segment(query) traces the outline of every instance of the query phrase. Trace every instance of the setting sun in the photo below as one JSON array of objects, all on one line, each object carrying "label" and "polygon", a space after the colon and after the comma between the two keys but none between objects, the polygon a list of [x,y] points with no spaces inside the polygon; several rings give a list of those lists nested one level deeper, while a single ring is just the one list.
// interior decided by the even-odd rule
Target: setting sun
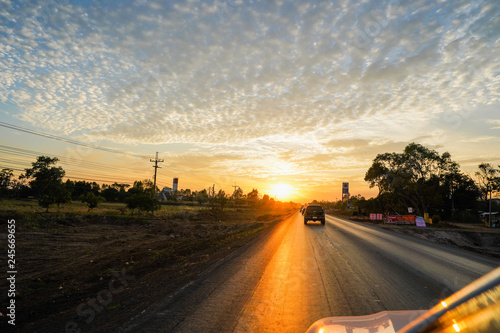
[{"label": "setting sun", "polygon": [[271,191],[271,196],[276,197],[276,199],[281,200],[285,200],[289,199],[292,194],[293,191],[292,186],[283,183],[279,183],[272,186]]}]

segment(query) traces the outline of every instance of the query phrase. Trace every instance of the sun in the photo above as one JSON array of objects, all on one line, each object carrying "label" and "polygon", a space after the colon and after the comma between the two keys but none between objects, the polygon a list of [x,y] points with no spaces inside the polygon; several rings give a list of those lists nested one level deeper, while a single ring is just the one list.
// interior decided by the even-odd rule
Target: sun
[{"label": "sun", "polygon": [[293,191],[292,187],[290,185],[282,183],[277,183],[279,184],[274,184],[271,189],[271,196],[276,197],[278,200],[282,200],[289,199]]}]

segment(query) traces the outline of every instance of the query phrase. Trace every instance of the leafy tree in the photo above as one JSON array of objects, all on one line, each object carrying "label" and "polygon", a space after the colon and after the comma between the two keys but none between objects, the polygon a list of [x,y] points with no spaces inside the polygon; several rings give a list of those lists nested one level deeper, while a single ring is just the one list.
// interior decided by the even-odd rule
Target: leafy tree
[{"label": "leafy tree", "polygon": [[252,205],[256,205],[259,199],[259,197],[258,199],[259,194],[257,189],[252,189],[252,191],[247,194],[247,201]]},{"label": "leafy tree", "polygon": [[54,204],[56,204],[59,212],[61,203],[62,204],[63,204],[71,202],[71,194],[65,187],[62,183],[62,182],[53,188],[54,193],[53,191]]},{"label": "leafy tree", "polygon": [[225,192],[221,188],[215,197],[215,207],[219,209],[220,209],[221,213],[223,211],[228,202],[228,198]]},{"label": "leafy tree", "polygon": [[66,172],[61,167],[57,167],[53,166],[60,160],[57,158],[51,158],[47,156],[38,156],[36,162],[32,162],[32,168],[25,170],[25,174],[20,176],[22,178],[31,179],[29,182],[30,187],[36,192],[38,198],[42,197],[48,189],[61,182]]},{"label": "leafy tree", "polygon": [[236,187],[234,191],[232,195],[231,194],[231,199],[233,200],[236,205],[241,205],[243,200],[244,196],[243,190],[239,187]]},{"label": "leafy tree", "polygon": [[203,190],[196,192],[195,195],[196,201],[201,205],[207,202],[209,198],[208,195],[208,193],[206,189],[203,189]]},{"label": "leafy tree", "polygon": [[193,201],[194,197],[194,195],[190,189],[183,189],[180,191],[180,195],[181,193],[183,199],[181,200],[188,201]]},{"label": "leafy tree", "polygon": [[93,194],[97,196],[99,195],[101,190],[99,184],[95,182],[88,182],[84,180],[78,181],[73,181],[68,179],[65,184],[66,184],[66,188],[72,193],[72,198],[76,200],[87,193],[90,192],[95,193]]},{"label": "leafy tree", "polygon": [[132,213],[136,208],[140,211],[148,211],[153,212],[160,209],[160,204],[157,198],[146,192],[141,193],[136,193],[130,196],[126,200],[126,204],[128,208],[132,210]]},{"label": "leafy tree", "polygon": [[5,168],[0,171],[0,197],[6,197],[12,184],[11,179],[13,176],[13,170],[11,169]]},{"label": "leafy tree", "polygon": [[36,162],[32,162],[32,168],[26,169],[26,173],[19,178],[24,179],[28,179],[31,189],[35,192],[41,206],[48,209],[50,205],[55,204],[60,205],[60,204],[71,201],[70,193],[63,184],[62,182],[65,172],[62,167],[56,167],[55,164],[59,161],[58,158],[51,158],[47,156],[38,156]]},{"label": "leafy tree", "polygon": [[11,191],[13,196],[17,198],[28,198],[31,196],[33,196],[33,192],[31,188],[27,185],[27,183],[25,179],[16,179],[18,180],[13,180],[11,183]]},{"label": "leafy tree", "polygon": [[154,183],[150,180],[145,180],[143,181],[135,181],[133,187],[128,190],[128,196],[125,201],[128,208],[132,210],[138,209],[140,211],[151,211],[153,214],[155,210],[160,209],[160,204],[158,199],[154,195]]},{"label": "leafy tree", "polygon": [[126,184],[121,184],[116,182],[111,185],[103,184],[102,189],[100,193],[108,202],[115,202],[113,201],[124,202],[125,200],[127,195],[126,188],[130,187],[130,185]]},{"label": "leafy tree", "polygon": [[80,198],[82,202],[87,203],[89,210],[90,211],[95,208],[97,208],[99,203],[105,201],[105,198],[101,196],[97,196],[92,192],[87,192],[86,194],[82,194]]},{"label": "leafy tree", "polygon": [[500,190],[500,169],[496,169],[489,163],[481,163],[478,167],[479,171],[475,173],[478,180],[479,186],[479,190],[481,194],[482,201],[487,201],[489,195],[496,191]]},{"label": "leafy tree", "polygon": [[[135,181],[133,185],[127,192],[130,196],[131,195],[139,193],[147,193],[152,196],[155,192],[153,188],[154,188],[154,184],[153,181],[149,180],[144,180],[142,181]],[[156,188],[156,192],[158,192],[158,188]]]},{"label": "leafy tree", "polygon": [[465,174],[461,173],[453,173],[446,176],[444,188],[448,190],[442,192],[444,205],[443,209],[444,213],[443,217],[452,217],[460,210],[477,210],[478,199],[480,196],[479,188],[472,178]]},{"label": "leafy tree", "polygon": [[39,198],[38,202],[41,207],[46,208],[47,213],[49,208],[54,202],[53,198],[52,198],[48,195],[44,195],[40,198]]},{"label": "leafy tree", "polygon": [[108,202],[113,202],[118,201],[118,199],[119,191],[115,188],[111,186],[105,185],[103,185],[101,192],[102,197]]},{"label": "leafy tree", "polygon": [[130,185],[128,184],[122,183],[118,183],[116,182],[111,185],[111,188],[116,189],[118,192],[117,197],[117,201],[122,202],[124,202],[126,198],[127,194],[126,189],[130,187]]},{"label": "leafy tree", "polygon": [[39,198],[39,205],[44,208],[46,208],[47,213],[49,208],[52,204],[56,204],[59,212],[60,205],[66,203],[71,202],[71,195],[62,182],[61,183],[55,184],[49,188],[41,198]]},{"label": "leafy tree", "polygon": [[445,180],[448,175],[459,172],[459,167],[457,163],[451,160],[451,155],[447,152],[440,155],[435,151],[427,148],[419,144],[411,143],[404,149],[403,153],[387,153],[377,155],[365,176],[365,181],[369,182],[370,187],[379,187],[379,196],[384,196],[391,202],[391,206],[399,205],[409,207],[413,207],[421,214],[428,213],[430,209],[435,209],[442,205],[442,191],[444,190]]}]

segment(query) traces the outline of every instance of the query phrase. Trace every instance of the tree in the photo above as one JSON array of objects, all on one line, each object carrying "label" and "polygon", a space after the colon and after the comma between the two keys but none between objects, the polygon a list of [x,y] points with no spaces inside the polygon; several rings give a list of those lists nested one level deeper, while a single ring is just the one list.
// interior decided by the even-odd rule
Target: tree
[{"label": "tree", "polygon": [[248,202],[252,205],[256,205],[259,199],[259,197],[258,199],[259,194],[257,189],[252,189],[252,191],[247,194],[247,198]]},{"label": "tree", "polygon": [[128,184],[122,183],[118,183],[116,182],[112,184],[111,187],[112,188],[116,189],[118,192],[117,197],[117,201],[121,202],[125,202],[125,201],[127,194],[126,189],[130,187],[130,185]]},{"label": "tree", "polygon": [[71,201],[70,193],[63,184],[62,182],[65,172],[62,167],[56,167],[55,164],[59,161],[58,158],[51,158],[47,156],[38,156],[36,162],[32,162],[32,168],[26,169],[25,174],[21,175],[20,179],[28,179],[31,189],[35,192],[41,206],[48,209],[50,205],[55,204],[59,205]]},{"label": "tree", "polygon": [[152,196],[153,196],[153,194],[158,192],[158,188],[157,187],[155,192],[154,189],[154,185],[153,181],[149,180],[145,179],[147,180],[139,181],[134,181],[133,187],[129,189],[127,193],[131,195],[138,193],[147,193]]},{"label": "tree", "polygon": [[482,163],[478,166],[480,170],[476,172],[476,176],[478,177],[480,186],[480,191],[484,200],[482,201],[487,201],[489,194],[488,217],[488,225],[491,221],[492,203],[492,193],[498,191],[500,188],[500,177],[497,175],[500,175],[500,170],[494,168],[491,164],[487,163]]},{"label": "tree", "polygon": [[208,193],[206,189],[202,189],[204,190],[198,191],[196,192],[194,196],[195,196],[196,200],[199,204],[200,205],[202,205],[208,201],[209,197],[208,198]]},{"label": "tree", "polygon": [[92,192],[87,192],[86,194],[82,194],[80,198],[82,202],[87,203],[88,209],[90,211],[95,208],[97,208],[99,203],[105,201],[105,198],[101,196],[97,196]]},{"label": "tree", "polygon": [[480,193],[483,201],[487,201],[489,195],[496,191],[500,190],[500,169],[496,169],[489,163],[481,163],[478,167],[479,170],[475,174],[478,180]]},{"label": "tree", "polygon": [[146,180],[142,181],[135,181],[133,187],[128,190],[128,196],[126,200],[125,200],[127,207],[133,211],[136,209],[140,211],[151,211],[153,214],[155,210],[160,209],[160,204],[158,199],[154,194],[154,183],[150,180]]},{"label": "tree", "polygon": [[182,200],[187,201],[193,201],[194,196],[191,190],[189,189],[182,189],[180,192],[180,193],[182,196]]},{"label": "tree", "polygon": [[160,209],[160,204],[157,198],[152,196],[151,194],[146,192],[141,193],[136,193],[130,196],[126,200],[126,204],[128,208],[132,210],[132,213],[136,208],[140,211],[148,211],[153,212]]},{"label": "tree", "polygon": [[444,217],[455,217],[456,213],[461,210],[477,210],[478,200],[480,196],[479,188],[472,178],[467,175],[460,172],[448,174],[445,178],[444,188],[447,189],[442,193],[445,206],[443,207]]},{"label": "tree", "polygon": [[33,195],[33,191],[32,190],[27,184],[26,180],[24,179],[16,179],[18,180],[13,180],[11,183],[11,187],[12,195],[17,198],[28,198]]},{"label": "tree", "polygon": [[228,202],[228,199],[226,193],[221,188],[217,194],[214,199],[215,199],[215,207],[220,209],[221,213],[224,209],[224,208]]},{"label": "tree", "polygon": [[62,182],[57,185],[57,186],[53,188],[53,196],[54,204],[56,204],[59,212],[60,206],[62,204],[71,202],[71,194],[65,187]]},{"label": "tree", "polygon": [[236,187],[234,191],[232,195],[231,194],[231,199],[233,200],[236,205],[241,205],[244,195],[243,191],[240,187]]},{"label": "tree", "polygon": [[110,202],[114,202],[116,201],[121,202],[125,202],[125,201],[127,194],[125,189],[131,186],[127,184],[122,184],[115,182],[115,183],[111,185],[103,184],[100,193],[105,199],[106,201]]},{"label": "tree", "polygon": [[404,150],[402,154],[394,153],[387,153],[377,155],[365,176],[365,181],[369,182],[370,187],[378,186],[379,190],[379,196],[384,196],[391,201],[392,207],[397,205],[415,208],[419,214],[428,213],[430,209],[435,209],[442,205],[442,192],[446,190],[444,187],[447,175],[459,172],[459,165],[455,162],[451,160],[451,155],[447,152],[440,155],[435,151],[427,148],[419,144],[411,143]]},{"label": "tree", "polygon": [[39,200],[39,205],[44,208],[46,208],[47,213],[49,208],[53,204],[57,204],[58,212],[60,209],[60,205],[66,203],[71,202],[71,195],[62,182],[52,185],[42,196]]},{"label": "tree", "polygon": [[119,191],[115,188],[104,184],[102,187],[101,194],[104,199],[108,202],[114,202],[118,200]]},{"label": "tree", "polygon": [[5,168],[0,171],[0,198],[2,197],[6,197],[12,184],[11,181],[12,176],[13,178],[13,170],[11,169]]}]

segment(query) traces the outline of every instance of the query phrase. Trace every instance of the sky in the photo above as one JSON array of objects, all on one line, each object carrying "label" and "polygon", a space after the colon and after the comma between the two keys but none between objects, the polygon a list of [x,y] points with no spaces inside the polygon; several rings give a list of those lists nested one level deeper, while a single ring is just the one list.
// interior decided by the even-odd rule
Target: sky
[{"label": "sky", "polygon": [[[230,194],[239,185],[246,194],[255,188],[278,199],[302,202],[340,199],[342,182],[349,182],[351,195],[377,196],[377,189],[370,189],[363,177],[378,153],[400,152],[413,141],[441,153],[448,151],[464,172],[473,173],[481,161],[500,166],[500,4],[499,0],[471,1],[377,1],[344,0],[316,1],[248,1],[244,0],[188,1],[85,1],[55,0],[31,2],[0,0],[0,166],[23,170],[41,153],[59,157],[68,178],[128,182],[152,177],[155,154],[159,153],[158,185],[172,187],[172,177],[179,177],[179,187],[199,190],[214,185]],[[74,144],[59,139],[72,140],[89,145]],[[114,148],[112,153],[95,147]]]}]

